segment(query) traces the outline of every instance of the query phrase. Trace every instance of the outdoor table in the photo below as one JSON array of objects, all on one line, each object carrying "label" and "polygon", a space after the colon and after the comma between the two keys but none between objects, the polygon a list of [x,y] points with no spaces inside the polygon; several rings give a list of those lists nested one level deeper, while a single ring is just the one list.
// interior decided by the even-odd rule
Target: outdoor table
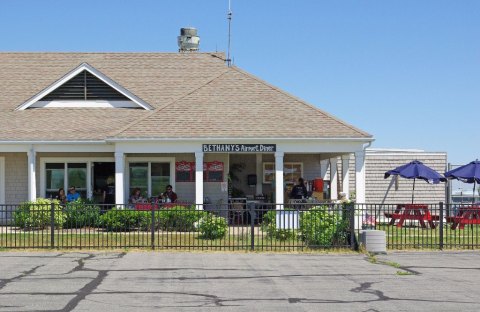
[{"label": "outdoor table", "polygon": [[422,228],[427,228],[425,221],[427,221],[432,229],[434,229],[435,225],[433,221],[433,218],[428,208],[428,205],[420,204],[401,204],[396,207],[395,213],[386,215],[386,216],[391,218],[389,225],[395,225],[395,223],[398,219],[396,226],[398,227],[402,227],[405,220],[418,220]]},{"label": "outdoor table", "polygon": [[458,212],[456,216],[452,218],[453,223],[451,227],[452,231],[458,227],[460,229],[464,229],[465,225],[468,224],[480,224],[480,206],[470,206],[466,207],[461,207]]}]

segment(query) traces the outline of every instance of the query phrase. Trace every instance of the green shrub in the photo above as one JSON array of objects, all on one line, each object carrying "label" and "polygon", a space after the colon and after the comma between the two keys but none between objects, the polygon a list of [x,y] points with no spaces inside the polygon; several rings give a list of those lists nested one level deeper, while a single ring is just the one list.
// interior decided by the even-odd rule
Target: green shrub
[{"label": "green shrub", "polygon": [[267,238],[275,239],[281,241],[285,241],[291,239],[296,239],[296,234],[293,230],[289,229],[283,229],[277,228],[276,222],[277,210],[271,210],[263,215],[263,220],[261,224],[261,230],[267,234]]},{"label": "green shrub", "polygon": [[341,215],[334,211],[328,211],[328,207],[324,206],[319,207],[314,207],[310,210],[303,213],[300,218],[300,226],[301,238],[307,246],[316,247],[330,247],[339,242],[342,238],[346,239],[346,235],[348,228],[348,221],[341,218]]},{"label": "green shrub", "polygon": [[131,231],[139,228],[148,221],[145,221],[150,217],[150,213],[146,211],[125,210],[115,209],[115,208],[111,210],[100,216],[100,226],[109,231]]},{"label": "green shrub", "polygon": [[25,202],[20,204],[20,205],[13,214],[15,227],[17,226],[23,229],[44,229],[51,226],[51,208],[52,202],[54,207],[54,223],[56,228],[61,228],[65,220],[65,216],[59,203],[60,201],[41,198],[39,198],[33,202]]},{"label": "green shrub", "polygon": [[66,219],[63,225],[64,228],[80,228],[88,226],[91,227],[95,227],[99,225],[100,217],[100,207],[93,202],[94,201],[81,199],[74,202],[67,203],[64,209],[66,215]]},{"label": "green shrub", "polygon": [[200,237],[206,239],[219,239],[225,237],[228,230],[228,225],[226,219],[222,217],[216,216],[212,214],[208,214],[200,219],[197,223],[197,230],[201,233]]},{"label": "green shrub", "polygon": [[170,231],[189,232],[196,230],[195,223],[203,217],[207,215],[207,212],[200,210],[196,210],[194,206],[188,207],[181,206],[177,206],[167,209],[162,209],[154,213],[159,215],[154,217],[157,224],[156,228],[166,231]]}]

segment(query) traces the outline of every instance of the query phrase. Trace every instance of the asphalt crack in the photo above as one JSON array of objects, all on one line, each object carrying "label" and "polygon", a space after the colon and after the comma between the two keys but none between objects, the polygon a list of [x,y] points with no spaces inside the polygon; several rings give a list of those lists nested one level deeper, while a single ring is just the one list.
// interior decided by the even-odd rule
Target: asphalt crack
[{"label": "asphalt crack", "polygon": [[26,277],[30,275],[35,273],[38,268],[45,266],[43,265],[39,265],[27,271],[22,272],[21,274],[16,276],[9,279],[1,279],[0,282],[0,290],[1,290],[10,283]]}]

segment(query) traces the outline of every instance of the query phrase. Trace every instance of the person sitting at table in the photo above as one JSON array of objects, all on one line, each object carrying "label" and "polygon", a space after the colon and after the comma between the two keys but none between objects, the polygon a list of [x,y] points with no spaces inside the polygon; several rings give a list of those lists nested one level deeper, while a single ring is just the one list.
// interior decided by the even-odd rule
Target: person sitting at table
[{"label": "person sitting at table", "polygon": [[172,185],[167,185],[166,187],[166,191],[159,196],[159,201],[161,198],[162,202],[169,203],[174,203],[176,202],[178,197],[176,193],[172,191],[174,190],[173,189]]},{"label": "person sitting at table", "polygon": [[75,186],[71,186],[69,189],[69,193],[66,198],[67,202],[73,202],[79,199],[80,199],[80,194],[76,192],[76,190]]},{"label": "person sitting at table", "polygon": [[290,198],[293,199],[302,199],[306,198],[307,194],[307,189],[304,183],[304,179],[303,178],[299,178],[298,180],[298,184],[293,187],[291,192],[290,194]]},{"label": "person sitting at table", "polygon": [[60,205],[64,205],[67,201],[67,198],[65,194],[64,188],[60,188],[58,191],[58,193],[56,197],[54,198],[59,201]]},{"label": "person sitting at table", "polygon": [[135,188],[132,193],[129,199],[129,203],[133,204],[140,203],[144,203],[145,201],[143,197],[141,196],[141,192],[140,188]]}]

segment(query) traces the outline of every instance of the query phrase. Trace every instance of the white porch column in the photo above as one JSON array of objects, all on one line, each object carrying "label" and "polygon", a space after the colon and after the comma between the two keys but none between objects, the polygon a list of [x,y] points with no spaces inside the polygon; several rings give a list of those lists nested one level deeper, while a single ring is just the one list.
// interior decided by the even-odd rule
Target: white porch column
[{"label": "white porch column", "polygon": [[330,199],[333,200],[337,200],[338,198],[338,186],[337,188],[338,182],[337,162],[337,157],[333,157],[335,158],[330,158]]},{"label": "white porch column", "polygon": [[275,152],[275,192],[276,202],[277,206],[276,209],[283,209],[284,199],[284,152]]},{"label": "white porch column", "polygon": [[366,189],[365,184],[365,151],[363,150],[355,152],[355,168],[356,180],[355,178],[356,183],[355,187],[356,195],[356,203],[365,203],[366,198],[365,189]]},{"label": "white porch column", "polygon": [[27,152],[28,158],[28,200],[31,201],[35,201],[37,197],[36,196],[36,173],[35,175],[36,167],[36,153],[33,147]]},{"label": "white porch column", "polygon": [[350,154],[345,154],[347,155],[342,155],[342,192],[345,193],[346,199],[350,199],[349,184],[349,166]]},{"label": "white porch column", "polygon": [[263,176],[262,159],[263,159],[262,154],[256,154],[256,173],[257,177],[256,192],[255,194],[263,194],[263,188],[262,179],[263,181],[262,174]]},{"label": "white porch column", "polygon": [[125,156],[123,152],[115,152],[114,157],[115,155],[115,203],[118,205],[122,205],[126,203],[125,200],[125,192],[124,188],[125,182],[124,177],[125,177],[124,173],[125,169]]},{"label": "white porch column", "polygon": [[197,206],[197,209],[203,209],[204,194],[203,185],[203,165],[204,153],[202,152],[195,152],[195,202]]},{"label": "white porch column", "polygon": [[[6,204],[5,203],[5,159],[4,157],[0,157],[0,205]],[[4,211],[0,213],[0,218],[4,220],[5,220],[5,217],[6,211]]]},{"label": "white porch column", "polygon": [[321,176],[320,176],[324,181],[327,177],[327,175],[329,163],[329,159],[325,159],[320,161],[320,167],[321,173],[320,171]]}]

